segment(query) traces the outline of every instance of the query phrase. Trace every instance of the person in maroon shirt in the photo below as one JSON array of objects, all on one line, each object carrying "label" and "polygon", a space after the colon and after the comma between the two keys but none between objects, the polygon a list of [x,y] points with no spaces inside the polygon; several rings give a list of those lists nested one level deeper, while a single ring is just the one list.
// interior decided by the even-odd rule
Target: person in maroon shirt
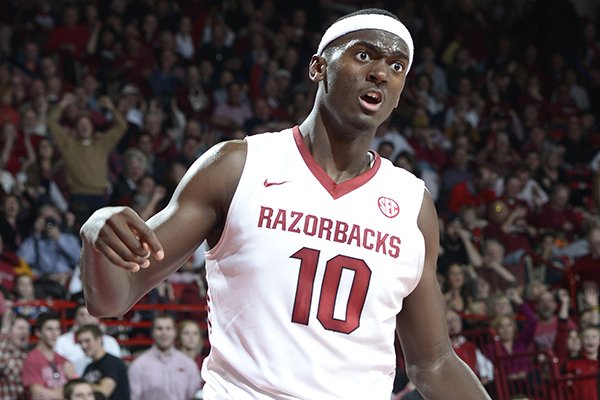
[{"label": "person in maroon shirt", "polygon": [[570,242],[583,233],[581,218],[569,205],[570,194],[571,190],[565,183],[558,183],[553,186],[549,201],[543,205],[537,215],[536,222],[537,228],[541,231],[548,231],[563,232],[565,240]]},{"label": "person in maroon shirt", "polygon": [[527,203],[517,197],[523,186],[521,180],[515,175],[510,175],[505,179],[504,192],[501,197],[493,202],[488,208],[488,219],[490,222],[484,229],[484,236],[496,238],[502,243],[505,248],[507,260],[508,264],[514,265],[518,264],[522,257],[533,252],[533,245],[537,236],[537,229],[532,225],[531,211]]},{"label": "person in maroon shirt", "polygon": [[82,58],[85,54],[86,47],[90,34],[90,32],[88,28],[79,24],[79,10],[73,5],[69,5],[64,8],[62,15],[62,24],[56,26],[50,33],[46,45],[46,52],[60,52],[66,57],[71,57],[77,59]]},{"label": "person in maroon shirt", "polygon": [[579,357],[573,358],[567,361],[565,365],[565,372],[577,375],[586,375],[588,378],[574,379],[571,387],[572,393],[574,399],[597,399],[598,395],[596,379],[594,379],[594,375],[598,375],[599,370],[598,363],[598,353],[600,345],[600,329],[595,326],[590,326],[581,331],[582,348]]},{"label": "person in maroon shirt", "polygon": [[576,281],[580,283],[586,281],[592,281],[600,284],[600,227],[593,227],[588,231],[587,240],[589,248],[589,253],[581,257],[575,259],[571,269],[576,278]]}]

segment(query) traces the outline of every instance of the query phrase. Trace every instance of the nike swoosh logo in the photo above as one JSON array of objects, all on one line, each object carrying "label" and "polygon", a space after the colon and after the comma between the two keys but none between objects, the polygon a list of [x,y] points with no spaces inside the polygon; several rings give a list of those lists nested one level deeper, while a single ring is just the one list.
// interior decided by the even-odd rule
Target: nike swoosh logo
[{"label": "nike swoosh logo", "polygon": [[273,181],[270,182],[266,179],[265,178],[264,185],[266,187],[275,186],[284,184],[290,182],[288,181],[277,181],[273,182]]}]

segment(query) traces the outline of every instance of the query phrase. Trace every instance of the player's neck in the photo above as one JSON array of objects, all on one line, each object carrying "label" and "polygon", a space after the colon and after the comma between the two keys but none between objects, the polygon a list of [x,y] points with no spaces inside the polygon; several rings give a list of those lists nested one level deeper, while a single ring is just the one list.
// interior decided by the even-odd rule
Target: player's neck
[{"label": "player's neck", "polygon": [[369,151],[370,147],[369,135],[354,138],[342,137],[326,129],[323,125],[307,122],[306,121],[299,128],[304,142],[313,158],[334,181],[338,183],[351,179],[367,171],[373,165],[374,155]]}]

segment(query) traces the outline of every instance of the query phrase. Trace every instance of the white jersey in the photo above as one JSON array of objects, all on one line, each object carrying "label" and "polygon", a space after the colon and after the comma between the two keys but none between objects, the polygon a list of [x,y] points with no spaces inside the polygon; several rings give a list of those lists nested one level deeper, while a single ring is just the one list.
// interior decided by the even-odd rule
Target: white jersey
[{"label": "white jersey", "polygon": [[395,372],[394,338],[397,314],[401,311],[403,300],[416,286],[422,274],[424,259],[424,238],[416,223],[424,192],[424,183],[405,170],[397,168],[376,154],[372,167],[366,173],[337,185],[314,160],[296,128],[247,137],[247,159],[236,191],[230,206],[224,231],[218,244],[206,254],[209,304],[209,328],[211,352],[203,367],[204,399],[389,399]]}]

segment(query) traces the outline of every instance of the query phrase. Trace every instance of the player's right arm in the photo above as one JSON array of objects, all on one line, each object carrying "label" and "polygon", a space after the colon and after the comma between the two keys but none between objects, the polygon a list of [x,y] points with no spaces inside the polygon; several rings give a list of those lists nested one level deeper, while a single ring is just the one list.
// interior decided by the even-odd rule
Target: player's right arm
[{"label": "player's right arm", "polygon": [[80,232],[83,244],[81,263],[81,276],[89,312],[100,317],[119,316],[124,314],[145,294],[160,283],[186,260],[206,238],[214,244],[218,238],[245,162],[247,144],[243,141],[231,141],[214,146],[193,164],[182,179],[169,203],[164,209],[145,222],[132,209],[125,207],[106,207],[95,212],[82,227]]}]

